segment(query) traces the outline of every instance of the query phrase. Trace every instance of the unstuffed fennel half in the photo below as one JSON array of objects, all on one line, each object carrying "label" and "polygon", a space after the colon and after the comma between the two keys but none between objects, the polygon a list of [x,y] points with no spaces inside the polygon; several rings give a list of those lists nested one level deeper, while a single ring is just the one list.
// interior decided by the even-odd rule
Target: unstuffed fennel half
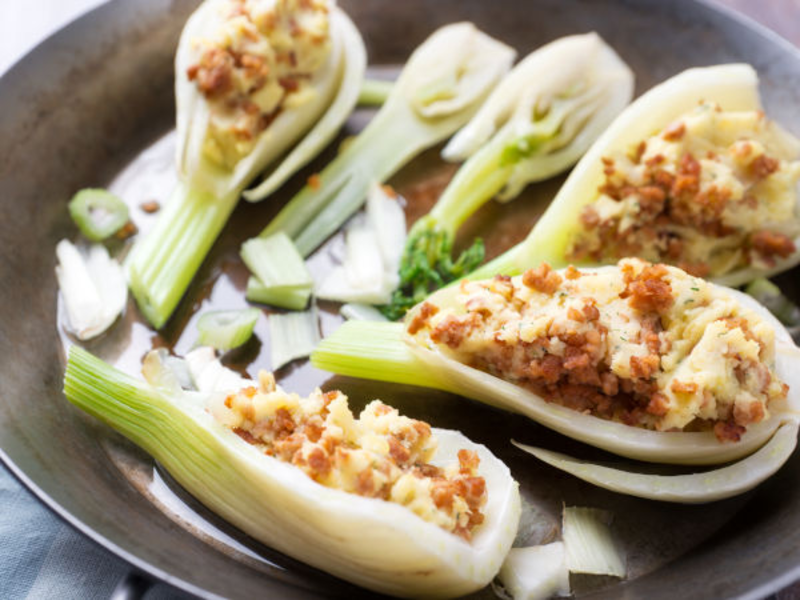
[{"label": "unstuffed fennel half", "polygon": [[[183,391],[170,384],[170,374],[154,375],[152,359],[148,359],[151,379],[165,383],[160,388],[128,376],[78,347],[71,347],[65,378],[65,392],[69,401],[119,431],[154,457],[175,479],[207,507],[268,546],[329,573],[378,592],[405,597],[452,597],[464,595],[487,585],[500,568],[516,534],[520,512],[519,490],[507,467],[483,446],[472,442],[457,431],[432,429],[439,442],[434,464],[451,463],[460,448],[476,452],[480,459],[480,472],[486,482],[487,498],[484,508],[485,521],[475,529],[470,541],[448,532],[398,504],[321,485],[292,464],[265,454],[212,416],[213,393]],[[217,361],[203,360],[206,368]]]},{"label": "unstuffed fennel half", "polygon": [[482,243],[478,240],[455,261],[451,256],[456,233],[465,220],[493,197],[505,202],[514,199],[528,184],[549,178],[571,167],[630,101],[633,93],[634,75],[622,59],[595,33],[562,37],[534,51],[514,67],[499,84],[475,116],[451,139],[442,152],[444,159],[464,162],[429,213],[418,221],[411,230],[399,271],[401,283],[388,310],[390,318],[397,318],[435,289],[472,271],[483,259]]},{"label": "unstuffed fennel half", "polygon": [[[621,113],[578,163],[545,213],[522,242],[471,274],[474,279],[501,273],[512,275],[521,273],[527,265],[547,262],[555,268],[573,264],[597,264],[597,260],[570,255],[584,226],[585,209],[605,194],[604,190],[619,162],[642,160],[657,166],[664,156],[641,156],[653,141],[670,140],[679,144],[690,137],[687,122],[699,122],[698,115],[730,115],[725,128],[738,121],[744,122],[742,135],[750,135],[756,126],[769,129],[776,143],[787,156],[795,155],[787,169],[792,172],[787,178],[796,180],[800,143],[777,125],[764,119],[758,89],[758,78],[754,69],[744,63],[688,69],[650,89]],[[794,201],[783,195],[776,199],[786,205],[789,213],[765,225],[781,233],[785,247],[765,264],[753,264],[741,255],[752,245],[747,239],[730,248],[728,223],[709,223],[708,229],[718,231],[711,236],[692,234],[710,247],[704,258],[709,264],[694,273],[725,285],[734,286],[784,271],[800,262],[797,194]],[[702,193],[689,203],[689,214],[682,225],[670,225],[670,232],[665,239],[652,239],[644,245],[644,250],[662,243],[666,245],[695,223],[702,224],[708,214],[726,214],[729,189],[710,190],[703,187],[724,172],[716,162],[716,148],[695,157],[683,155],[684,167],[695,167]],[[636,211],[646,211],[645,199],[634,193],[633,214],[623,216],[623,225],[637,224]],[[735,130],[729,134],[712,122],[707,128],[706,138],[736,139]],[[734,257],[734,263],[714,259],[712,241]],[[724,153],[733,154],[741,150],[740,161],[750,150],[750,142],[738,144],[734,141]],[[739,204],[752,203],[753,215],[764,200],[757,194],[750,198],[746,194]],[[675,244],[676,256],[672,257],[666,252],[660,261],[680,265],[680,244]],[[746,214],[739,217],[739,229],[746,233],[755,221]],[[743,180],[752,184],[753,177],[747,168],[742,168]],[[656,202],[663,201],[663,193],[651,186]],[[677,171],[668,173],[679,184],[685,183]],[[625,255],[639,255],[642,249],[631,247]],[[757,124],[744,123],[746,114],[752,115]],[[774,184],[766,182],[760,190],[766,194]],[[624,203],[605,203],[615,211]],[[668,216],[672,199],[668,197],[665,210]],[[617,259],[600,258],[599,262],[613,262]],[[741,181],[735,181],[732,187],[741,189]],[[788,161],[774,161],[783,167]]]},{"label": "unstuffed fennel half", "polygon": [[[366,67],[366,53],[360,34],[345,13],[328,0],[316,0],[303,6],[284,0],[267,3],[245,3],[247,17],[231,12],[238,4],[225,0],[207,0],[193,13],[183,30],[176,55],[177,159],[180,181],[150,233],[136,244],[127,263],[129,284],[140,308],[153,327],[160,328],[168,320],[237,203],[240,194],[259,174],[272,167],[260,187],[259,198],[264,198],[330,143],[355,106]],[[288,35],[296,15],[307,28],[299,37]],[[233,93],[250,81],[259,89],[247,88],[226,104],[224,95]],[[291,76],[279,76],[279,70],[289,63],[297,67]],[[302,43],[306,43],[306,54],[290,45]],[[294,11],[306,11],[310,14],[294,15]]]},{"label": "unstuffed fennel half", "polygon": [[516,53],[513,49],[481,32],[473,24],[464,22],[445,26],[436,31],[412,53],[381,109],[359,135],[343,147],[339,155],[291,200],[263,231],[261,235],[268,236],[282,230],[293,239],[302,255],[307,256],[359,209],[364,202],[371,184],[384,182],[414,157],[450,136],[471,118],[511,66]]},{"label": "unstuffed fennel half", "polygon": [[[405,323],[349,321],[324,340],[312,356],[312,363],[319,368],[346,375],[431,387],[455,393],[524,415],[562,434],[621,456],[649,462],[691,465],[718,465],[752,455],[780,430],[783,434],[775,441],[785,451],[767,450],[735,471],[741,476],[734,487],[728,486],[728,494],[741,493],[776,470],[788,457],[792,450],[786,444],[800,411],[800,381],[796,367],[800,352],[785,329],[770,312],[748,295],[690,277],[686,293],[706,285],[726,305],[755,315],[766,329],[774,332],[774,371],[782,382],[788,383],[788,396],[773,407],[768,418],[750,425],[737,441],[720,441],[712,430],[653,430],[599,417],[548,401],[528,389],[456,359],[442,344],[433,342],[426,331],[411,334],[407,330],[428,303],[446,310],[464,311],[460,298],[461,286],[452,286],[439,291],[408,314]],[[723,476],[713,480],[705,478],[710,484],[701,492],[690,486],[673,486],[673,496],[663,498],[675,500],[683,490],[689,496],[684,501],[708,501],[726,495],[713,484],[728,485]],[[580,270],[585,278],[600,276],[618,268],[611,266]],[[690,322],[702,323],[702,313],[685,313]],[[503,278],[474,284],[490,286]],[[567,270],[554,272],[566,276]],[[734,377],[730,372],[719,377]],[[758,469],[748,466],[758,462]]]}]

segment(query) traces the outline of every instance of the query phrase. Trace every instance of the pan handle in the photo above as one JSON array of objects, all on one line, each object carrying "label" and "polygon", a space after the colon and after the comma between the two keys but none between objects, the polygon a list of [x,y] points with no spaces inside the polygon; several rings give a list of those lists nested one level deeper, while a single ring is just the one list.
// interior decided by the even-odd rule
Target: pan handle
[{"label": "pan handle", "polygon": [[119,581],[112,594],[109,600],[141,600],[147,591],[152,586],[152,581],[139,573],[134,571],[130,571]]}]

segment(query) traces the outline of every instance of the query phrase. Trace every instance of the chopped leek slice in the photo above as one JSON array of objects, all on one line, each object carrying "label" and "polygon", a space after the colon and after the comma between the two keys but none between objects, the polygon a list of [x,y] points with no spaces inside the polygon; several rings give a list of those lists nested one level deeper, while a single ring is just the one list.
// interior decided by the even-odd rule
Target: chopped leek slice
[{"label": "chopped leek slice", "polygon": [[393,298],[392,316],[399,316],[433,290],[470,272],[483,260],[483,247],[479,241],[453,262],[451,252],[456,233],[465,220],[495,195],[505,201],[513,199],[530,183],[547,179],[572,166],[632,98],[634,74],[609,46],[595,33],[563,37],[538,49],[514,67],[497,87],[478,113],[445,147],[442,155],[451,160],[466,160],[428,215],[416,223],[410,233],[400,270],[400,288]]},{"label": "chopped leek slice", "polygon": [[247,241],[242,245],[241,252],[242,259],[254,275],[248,280],[246,296],[249,300],[266,303],[285,308],[300,309],[305,307],[311,294],[313,281],[304,262],[291,240],[282,232],[266,238],[254,238]]},{"label": "chopped leek slice", "polygon": [[312,310],[283,314],[272,314],[269,318],[271,362],[271,370],[276,371],[293,360],[309,356],[318,344],[320,340],[319,325],[316,307],[312,306]]},{"label": "chopped leek slice", "polygon": [[796,448],[798,428],[796,421],[782,425],[764,446],[749,456],[722,468],[687,475],[657,475],[617,469],[585,461],[581,461],[559,453],[512,442],[518,447],[552,466],[600,487],[623,494],[660,501],[683,503],[701,503],[714,501],[745,493],[770,477],[786,462]]},{"label": "chopped leek slice", "polygon": [[318,180],[306,186],[294,197],[262,232],[263,237],[282,230],[294,239],[302,255],[307,256],[363,205],[370,184],[374,181],[383,182],[419,153],[448,137],[471,117],[496,83],[509,68],[515,53],[512,49],[482,33],[469,23],[459,23],[440,28],[412,54],[385,104],[365,129],[321,172]]},{"label": "chopped leek slice", "polygon": [[468,542],[421,518],[405,507],[377,498],[369,498],[322,486],[293,465],[268,456],[216,420],[207,409],[215,395],[192,392],[170,393],[128,376],[74,345],[70,350],[63,387],[68,401],[111,426],[152,455],[176,480],[209,509],[264,544],[312,566],[376,592],[409,597],[458,597],[485,587],[496,574],[516,534],[520,512],[519,490],[507,467],[483,446],[472,442],[458,432],[438,429],[432,430],[439,442],[436,460],[448,465],[462,448],[473,451],[480,457],[480,473],[486,479],[487,503],[483,510],[486,519]]},{"label": "chopped leek slice", "polygon": [[86,252],[82,252],[67,240],[62,240],[56,247],[58,262],[56,273],[60,289],[67,313],[67,328],[81,340],[87,340],[98,336],[111,326],[124,309],[127,302],[127,287],[122,267],[110,257],[106,248],[100,244],[94,244]]},{"label": "chopped leek slice", "polygon": [[391,81],[372,79],[365,79],[362,84],[358,98],[358,104],[362,106],[380,106],[384,104],[388,98],[393,88],[395,82]]},{"label": "chopped leek slice", "polygon": [[91,241],[96,242],[102,241],[114,234],[128,222],[129,217],[128,206],[118,197],[105,189],[89,188],[77,192],[69,203],[69,213],[83,235]]},{"label": "chopped leek slice", "polygon": [[252,309],[213,311],[201,315],[197,323],[199,333],[197,345],[204,346],[210,346],[218,350],[225,351],[238,347],[245,343],[251,338],[256,321],[261,313],[259,309]]},{"label": "chopped leek slice", "polygon": [[562,532],[567,566],[570,572],[612,576],[622,578],[626,576],[625,559],[613,538],[610,529],[611,514],[606,511],[581,507],[564,507]]},{"label": "chopped leek slice", "polygon": [[307,306],[313,289],[309,286],[295,287],[269,287],[255,277],[249,277],[246,289],[246,298],[251,301],[293,310],[302,310]]},{"label": "chopped leek slice", "polygon": [[379,310],[372,306],[366,304],[352,303],[348,303],[341,306],[340,313],[346,320],[360,320],[384,322],[388,320]]},{"label": "chopped leek slice", "polygon": [[181,181],[164,209],[160,212],[154,229],[136,244],[127,265],[129,284],[142,312],[154,327],[160,328],[167,322],[236,205],[240,194],[253,179],[271,165],[281,161],[261,187],[260,199],[268,191],[275,189],[294,172],[313,158],[334,136],[349,115],[356,101],[366,62],[363,43],[356,28],[339,8],[332,6],[330,13],[331,51],[329,58],[308,82],[309,94],[304,94],[304,102],[285,107],[259,136],[253,149],[229,170],[210,160],[203,151],[208,130],[210,109],[204,97],[185,74],[197,59],[197,40],[218,31],[220,16],[229,12],[219,10],[219,2],[209,1],[201,4],[184,27],[176,56],[176,90],[178,145],[177,152]]},{"label": "chopped leek slice", "polygon": [[800,326],[800,308],[793,302],[783,294],[778,286],[766,279],[762,278],[758,278],[749,283],[745,289],[745,293],[751,296],[771,311],[780,321],[780,322],[788,327],[795,327]]},{"label": "chopped leek slice", "polygon": [[569,571],[566,565],[564,542],[553,542],[545,545],[510,549],[497,578],[503,589],[498,590],[501,597],[509,596],[514,600],[546,600],[555,596],[566,596],[570,595]]},{"label": "chopped leek slice", "polygon": [[350,223],[345,232],[345,259],[343,264],[334,268],[316,289],[316,296],[322,299],[344,302],[355,302],[371,304],[386,304],[398,283],[397,268],[405,241],[406,233],[405,214],[396,199],[389,196],[381,186],[373,184],[368,192],[366,213],[363,219],[360,214]]}]

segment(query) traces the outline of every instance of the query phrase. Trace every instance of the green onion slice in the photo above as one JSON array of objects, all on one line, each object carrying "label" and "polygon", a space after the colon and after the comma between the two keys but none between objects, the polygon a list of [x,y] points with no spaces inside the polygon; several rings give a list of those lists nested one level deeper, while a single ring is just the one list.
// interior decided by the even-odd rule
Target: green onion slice
[{"label": "green onion slice", "polygon": [[199,333],[197,345],[202,346],[210,346],[218,350],[225,351],[241,346],[249,340],[253,333],[254,328],[261,311],[255,308],[238,310],[228,310],[214,311],[203,314],[198,321],[197,326]]},{"label": "green onion slice", "polygon": [[384,104],[389,96],[394,85],[393,81],[373,79],[365,79],[362,84],[359,92],[358,101],[358,105],[363,106],[380,106]]},{"label": "green onion slice", "polygon": [[92,241],[97,242],[104,240],[112,235],[122,228],[129,219],[128,207],[121,199],[107,190],[96,188],[88,188],[80,191],[74,195],[69,204],[69,213],[83,235]]}]

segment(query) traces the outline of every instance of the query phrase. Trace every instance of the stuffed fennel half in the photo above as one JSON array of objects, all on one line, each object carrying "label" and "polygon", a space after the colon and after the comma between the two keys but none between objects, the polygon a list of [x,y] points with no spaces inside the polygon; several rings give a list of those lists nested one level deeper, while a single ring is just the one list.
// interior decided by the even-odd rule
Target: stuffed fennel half
[{"label": "stuffed fennel half", "polygon": [[545,261],[552,265],[612,263],[625,256],[638,256],[654,262],[665,262],[725,285],[738,285],[783,271],[800,262],[800,217],[798,183],[800,176],[800,141],[764,116],[759,100],[757,75],[750,65],[732,64],[686,70],[650,90],[629,106],[600,137],[575,168],[548,209],[523,242],[472,274],[476,279],[500,273],[512,275],[523,272],[525,266]]},{"label": "stuffed fennel half", "polygon": [[469,123],[452,138],[442,152],[443,157],[452,161],[465,161],[428,215],[420,219],[411,230],[399,271],[401,284],[386,312],[390,318],[398,318],[429,293],[473,270],[483,259],[482,243],[478,240],[455,261],[451,257],[455,235],[466,219],[493,197],[505,202],[513,199],[530,183],[547,179],[571,167],[630,101],[633,93],[634,76],[630,69],[596,32],[561,38],[534,51],[512,69]]},{"label": "stuffed fennel half", "polygon": [[[373,400],[356,419],[342,393],[314,391],[307,399],[282,391],[270,373],[261,372],[258,381],[242,380],[224,368],[204,349],[185,360],[201,391],[185,391],[178,387],[166,359],[154,351],[146,358],[144,372],[155,385],[131,378],[83,350],[71,348],[65,379],[65,394],[72,403],[113,427],[151,454],[182,485],[209,508],[250,535],[281,552],[368,589],[397,596],[454,597],[464,595],[487,585],[499,570],[516,534],[520,513],[519,490],[507,467],[485,448],[454,431],[434,429],[425,423],[399,415],[395,409]],[[206,372],[217,382],[209,384]]]},{"label": "stuffed fennel half", "polygon": [[[515,278],[500,276],[490,280],[468,281],[439,291],[409,313],[404,323],[348,322],[322,342],[311,358],[315,366],[342,374],[441,388],[522,414],[561,433],[616,454],[644,461],[693,465],[722,464],[754,453],[786,422],[796,420],[800,382],[794,365],[800,353],[783,326],[763,307],[748,296],[689,275],[675,268],[628,258],[617,266],[553,271],[544,265]],[[759,471],[744,467],[737,491],[744,491]],[[770,452],[761,457],[777,468],[789,454]]]},{"label": "stuffed fennel half", "polygon": [[[516,54],[514,50],[481,32],[471,22],[446,25],[435,32],[412,53],[381,109],[359,135],[344,147],[338,156],[291,200],[260,235],[268,236],[282,230],[293,239],[301,254],[307,256],[361,207],[371,184],[383,182],[418,154],[450,136],[470,119],[509,69]],[[259,198],[259,188],[244,194],[248,198]]]},{"label": "stuffed fennel half", "polygon": [[127,264],[130,287],[145,317],[159,329],[169,318],[235,206],[243,189],[268,167],[274,167],[260,186],[260,199],[272,192],[330,142],[355,106],[366,66],[366,53],[359,33],[347,16],[329,0],[207,0],[192,14],[182,33],[176,57],[177,154],[180,182],[150,233],[137,243]]}]

